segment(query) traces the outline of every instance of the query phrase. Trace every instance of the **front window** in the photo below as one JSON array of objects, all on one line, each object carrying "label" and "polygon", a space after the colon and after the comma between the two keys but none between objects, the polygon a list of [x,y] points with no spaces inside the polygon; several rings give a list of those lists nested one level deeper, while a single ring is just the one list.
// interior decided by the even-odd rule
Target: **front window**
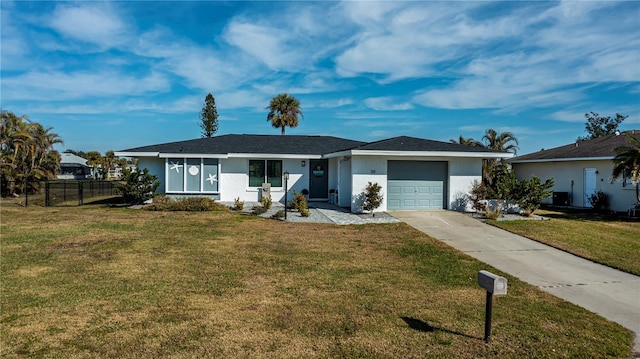
[{"label": "front window", "polygon": [[205,193],[218,192],[218,159],[182,158],[169,158],[166,162],[167,186],[167,192],[178,192]]},{"label": "front window", "polygon": [[282,187],[282,160],[249,160],[249,187],[260,187],[264,183],[270,183],[272,187]]}]

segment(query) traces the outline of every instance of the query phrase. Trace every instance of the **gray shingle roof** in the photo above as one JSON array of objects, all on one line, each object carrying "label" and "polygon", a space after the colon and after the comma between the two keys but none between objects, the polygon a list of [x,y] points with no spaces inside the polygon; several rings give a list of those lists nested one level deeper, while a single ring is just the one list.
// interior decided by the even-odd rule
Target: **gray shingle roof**
[{"label": "gray shingle roof", "polygon": [[464,152],[487,153],[500,153],[502,152],[481,147],[477,147],[445,142],[402,136],[369,143],[330,136],[264,135],[243,135],[230,134],[219,136],[145,146],[119,151],[121,153],[142,153],[146,152],[198,154],[221,154],[240,153],[263,154],[312,155],[323,155],[347,150],[370,151],[403,151],[426,152]]},{"label": "gray shingle roof", "polygon": [[514,163],[532,161],[540,162],[558,160],[594,158],[612,158],[616,156],[615,148],[622,146],[629,146],[630,144],[626,137],[626,133],[630,133],[640,140],[640,130],[632,130],[619,135],[609,135],[585,141],[578,142],[550,149],[524,155],[513,158],[508,161]]},{"label": "gray shingle roof", "polygon": [[444,142],[404,136],[400,136],[392,138],[365,144],[353,149],[356,150],[386,151],[435,151],[458,152],[491,152],[500,153],[500,151],[480,147],[464,145],[448,142]]},{"label": "gray shingle roof", "polygon": [[230,134],[205,138],[160,144],[127,149],[119,152],[150,152],[173,153],[206,154],[249,153],[258,154],[283,154],[306,155],[320,155],[349,149],[364,144],[363,142],[329,136],[265,135],[243,135]]}]

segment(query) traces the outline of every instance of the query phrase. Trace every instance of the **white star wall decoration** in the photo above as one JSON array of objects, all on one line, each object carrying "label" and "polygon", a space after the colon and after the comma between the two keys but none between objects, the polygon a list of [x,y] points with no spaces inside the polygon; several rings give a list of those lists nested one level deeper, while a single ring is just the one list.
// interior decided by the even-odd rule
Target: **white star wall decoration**
[{"label": "white star wall decoration", "polygon": [[211,174],[209,174],[207,179],[206,180],[206,181],[210,181],[210,183],[212,186],[214,182],[217,182],[217,175]]},{"label": "white star wall decoration", "polygon": [[178,162],[174,163],[173,161],[169,163],[171,164],[170,170],[171,170],[175,169],[178,174],[180,170],[180,166],[181,167],[183,166]]}]

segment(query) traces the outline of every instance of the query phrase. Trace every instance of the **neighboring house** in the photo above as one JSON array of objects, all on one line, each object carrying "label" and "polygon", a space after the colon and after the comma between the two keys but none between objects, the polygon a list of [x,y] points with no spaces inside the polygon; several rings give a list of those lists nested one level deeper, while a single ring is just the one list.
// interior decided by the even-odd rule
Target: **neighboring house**
[{"label": "neighboring house", "polygon": [[161,181],[159,192],[174,196],[203,195],[229,202],[237,198],[244,201],[259,201],[264,183],[268,183],[273,200],[282,202],[284,195],[284,172],[291,174],[288,183],[289,195],[307,190],[309,200],[327,201],[333,192],[339,206],[350,207],[352,212],[361,212],[365,187],[369,181],[380,184],[385,201],[377,210],[406,209],[444,209],[465,210],[468,205],[466,196],[475,181],[481,181],[482,159],[509,157],[513,154],[476,147],[402,136],[370,143],[327,136],[223,135],[214,137],[139,147],[117,152],[117,156],[138,158],[138,168],[147,168]]},{"label": "neighboring house", "polygon": [[91,176],[92,168],[86,164],[87,160],[83,158],[73,154],[69,153],[61,153],[60,171],[57,177],[58,179],[77,180],[82,180],[86,179]]},{"label": "neighboring house", "polygon": [[[610,196],[610,209],[617,211],[627,211],[630,205],[635,204],[635,186],[626,175],[614,181],[612,177],[613,159],[616,155],[615,148],[622,146],[631,146],[624,134],[610,135],[537,152],[517,157],[509,160],[518,179],[530,178],[533,174],[544,180],[552,177],[554,181],[553,196],[542,203],[588,208],[592,207],[587,199],[592,194],[600,190]],[[640,138],[640,130],[629,131],[635,138]]]}]

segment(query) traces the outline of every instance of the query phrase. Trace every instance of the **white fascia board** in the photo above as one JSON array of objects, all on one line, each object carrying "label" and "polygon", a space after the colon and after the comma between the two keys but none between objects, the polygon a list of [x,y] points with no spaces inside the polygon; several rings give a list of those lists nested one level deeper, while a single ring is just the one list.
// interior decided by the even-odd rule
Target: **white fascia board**
[{"label": "white fascia board", "polygon": [[124,151],[120,152],[114,152],[114,155],[120,157],[157,157],[159,156],[159,152],[129,152]]},{"label": "white fascia board", "polygon": [[514,157],[512,153],[477,152],[464,152],[442,151],[372,151],[352,150],[351,155],[376,156],[410,157],[445,157],[468,158],[509,158]]},{"label": "white fascia board", "polygon": [[557,162],[562,162],[585,161],[591,161],[608,160],[612,160],[615,158],[612,156],[610,157],[589,157],[567,158],[544,159],[523,160],[519,160],[509,161],[511,163],[536,163]]},{"label": "white fascia board", "polygon": [[224,158],[228,158],[228,154],[200,154],[180,153],[163,153],[158,156],[161,158]]},{"label": "white fascia board", "polygon": [[321,159],[322,157],[321,155],[289,154],[267,154],[245,153],[232,153],[228,154],[228,158],[249,158],[253,159],[257,158],[274,159]]},{"label": "white fascia board", "polygon": [[323,158],[333,158],[338,157],[351,156],[353,151],[351,150],[345,150],[347,151],[343,151],[332,153],[326,154],[321,157]]}]

